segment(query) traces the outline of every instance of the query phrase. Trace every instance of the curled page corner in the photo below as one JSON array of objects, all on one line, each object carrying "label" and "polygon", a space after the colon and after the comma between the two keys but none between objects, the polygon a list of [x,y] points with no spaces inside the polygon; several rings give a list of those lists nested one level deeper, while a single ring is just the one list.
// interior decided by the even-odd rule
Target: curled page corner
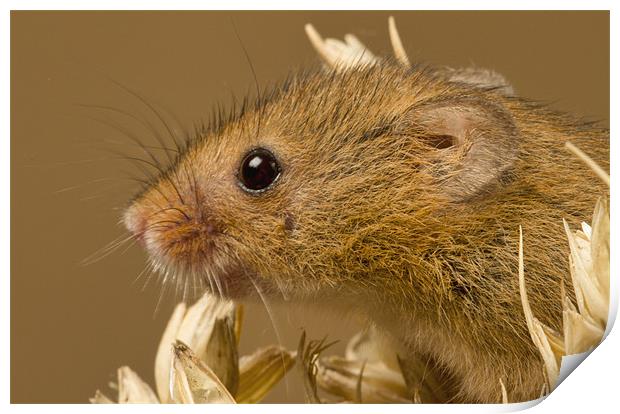
[{"label": "curled page corner", "polygon": [[590,350],[582,353],[571,355],[567,355],[562,357],[559,376],[556,383],[555,387],[559,386],[589,355],[593,352],[595,348]]},{"label": "curled page corner", "polygon": [[[588,356],[598,348],[598,344],[596,347],[582,353],[563,356],[561,360],[560,372],[555,387],[559,386],[579,365],[585,361]],[[601,343],[607,338],[616,320],[618,309],[618,291],[617,293],[618,286],[617,281],[612,277],[610,281],[611,285],[610,291],[611,291],[608,319],[606,327]]]},{"label": "curled page corner", "polygon": [[616,279],[610,275],[610,300],[608,316],[606,327],[603,338],[601,342],[607,337],[611,330],[615,322],[617,316],[618,310],[618,299],[620,295],[620,287]]},{"label": "curled page corner", "polygon": [[[560,371],[555,388],[561,384],[578,366],[586,360],[588,356],[598,348],[598,344],[596,347],[582,353],[563,356],[561,360]],[[616,319],[618,310],[618,284],[614,277],[610,277],[610,301],[608,318],[604,334],[599,345],[605,340],[611,331]]]}]

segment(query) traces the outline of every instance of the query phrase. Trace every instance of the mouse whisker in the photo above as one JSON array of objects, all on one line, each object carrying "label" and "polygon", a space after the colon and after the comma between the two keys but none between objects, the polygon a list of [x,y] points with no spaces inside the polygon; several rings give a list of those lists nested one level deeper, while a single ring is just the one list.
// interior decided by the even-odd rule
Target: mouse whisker
[{"label": "mouse whisker", "polygon": [[[194,205],[199,206],[201,205],[201,198],[198,190],[198,186],[196,176],[194,170],[193,165],[188,165],[190,166],[185,166],[184,170],[191,188],[191,192],[193,192],[194,198]],[[203,209],[197,208],[199,216],[200,214],[199,220],[203,220]],[[188,171],[188,169],[191,174],[191,179]]]},{"label": "mouse whisker", "polygon": [[[154,316],[158,313],[162,303],[163,303],[163,299],[166,293],[170,283],[166,283],[166,282],[168,278],[168,272],[166,271],[163,278],[159,282],[161,287],[157,302],[154,309],[153,316]],[[158,272],[160,275],[162,274]]]},{"label": "mouse whisker", "polygon": [[181,279],[178,274],[178,272],[171,271],[171,281],[174,286],[173,293],[173,302],[178,304],[179,300],[180,292],[182,292],[182,286],[181,288],[182,283]]},{"label": "mouse whisker", "polygon": [[172,139],[179,153],[184,152],[171,128],[159,111],[143,96],[136,91],[126,86],[115,80],[110,80],[115,84],[128,93],[139,100],[161,123],[165,128]]},{"label": "mouse whisker", "polygon": [[[147,262],[142,269],[134,279],[131,283],[132,286],[134,286],[141,280],[144,275],[148,273],[150,265],[150,264],[151,263]],[[146,286],[144,283],[141,289],[143,292]]]},{"label": "mouse whisker", "polygon": [[[155,147],[146,146],[138,136],[137,136],[128,129],[121,126],[120,125],[110,121],[92,117],[92,119],[115,130],[119,132],[131,140],[133,144],[137,145],[142,149],[145,154],[149,156],[157,166],[159,172],[163,174],[164,168],[161,162],[152,152],[149,148],[159,148]],[[144,126],[145,122],[140,120],[136,117],[119,110],[116,110],[112,108],[104,107],[99,107],[102,109],[106,109],[113,110],[137,120],[139,122]],[[164,148],[162,145],[162,149]]]},{"label": "mouse whisker", "polygon": [[[134,237],[133,237],[126,242],[125,241],[126,245],[125,247],[120,253],[120,255],[122,255],[126,253],[129,249],[135,245],[138,239],[134,234]],[[120,245],[116,248],[118,249],[122,246]]]},{"label": "mouse whisker", "polygon": [[126,243],[137,237],[133,234],[129,234],[126,232],[85,258],[80,262],[82,266],[87,266],[95,263],[101,260],[109,255],[115,251],[121,246]]},{"label": "mouse whisker", "polygon": [[211,272],[205,271],[205,275],[209,284],[210,291],[213,292],[214,292],[213,280],[210,273]]},{"label": "mouse whisker", "polygon": [[[176,150],[177,154],[187,151],[191,143],[191,136],[188,129],[182,125],[183,124],[177,116],[169,109],[164,107],[160,107],[161,111],[163,112],[174,121],[176,129],[181,131],[182,135],[179,138],[178,132],[174,135],[179,139],[182,141],[181,148]],[[171,128],[172,131],[175,131],[175,129]]]},{"label": "mouse whisker", "polygon": [[[77,104],[83,107],[104,110],[114,112],[116,113],[132,119],[142,126],[152,134],[160,144],[160,147],[150,147],[167,151],[166,155],[170,163],[174,161],[168,152],[172,152],[179,153],[178,149],[171,148],[164,143],[154,126],[146,120],[141,118],[121,109],[103,105],[81,104]],[[105,121],[105,125],[118,129],[118,125]],[[142,142],[138,139],[136,143],[142,146]],[[126,130],[119,130],[121,132],[125,134]],[[94,119],[100,122],[104,122],[99,119]]]},{"label": "mouse whisker", "polygon": [[265,107],[262,103],[260,86],[256,72],[248,51],[245,46],[235,25],[233,20],[231,18],[231,22],[233,29],[234,33],[238,40],[244,54],[247,63],[252,75],[254,81],[256,92],[256,102],[255,107],[258,111],[256,131],[255,135],[258,137],[260,136],[261,125],[261,121],[264,111]]},{"label": "mouse whisker", "polygon": [[144,279],[144,282],[141,288],[142,291],[146,290],[149,284],[153,281],[153,277],[157,275],[155,271],[153,263],[150,261],[148,261]]},{"label": "mouse whisker", "polygon": [[213,277],[215,284],[217,288],[218,293],[220,297],[224,296],[223,293],[224,293],[223,290],[220,278],[218,277]]},{"label": "mouse whisker", "polygon": [[166,181],[172,186],[181,204],[185,205],[186,203],[177,185],[177,180],[179,179],[176,170],[174,170],[170,173],[175,177],[168,176]]},{"label": "mouse whisker", "polygon": [[[171,224],[175,226],[177,226],[181,224],[181,222],[173,220],[160,220],[153,223],[146,228],[146,230],[147,230],[153,227],[150,226],[152,226],[163,227],[158,225],[162,224]],[[168,228],[173,228],[173,226],[164,226]]]},{"label": "mouse whisker", "polygon": [[182,214],[184,218],[188,221],[191,221],[192,219],[186,212],[181,209],[177,207],[168,207],[164,208],[160,208],[160,210],[150,215],[145,218],[147,221],[153,217],[158,215],[167,211],[177,211]]},{"label": "mouse whisker", "polygon": [[77,190],[84,188],[88,188],[93,184],[95,184],[105,182],[113,182],[117,180],[114,178],[100,178],[96,179],[90,180],[82,184],[78,184],[69,186],[53,191],[53,194],[59,194],[72,191]]},{"label": "mouse whisker", "polygon": [[[275,318],[273,314],[273,311],[264,294],[255,281],[251,276],[250,280],[263,304],[270,321],[279,346],[283,349],[283,343],[281,335],[279,330],[276,325]],[[287,396],[289,393],[289,384],[286,376],[285,379],[284,377]],[[281,358],[282,365],[284,370],[286,370],[286,362],[283,355]]]},{"label": "mouse whisker", "polygon": [[159,172],[156,164],[138,157],[129,156],[119,151],[110,149],[106,149],[107,152],[114,154],[114,158],[111,159],[115,160],[130,161],[135,168],[141,173],[143,178],[137,177],[130,173],[124,171],[130,178],[141,183],[144,188],[148,188],[157,180],[157,176],[155,173],[145,166],[153,167]]},{"label": "mouse whisker", "polygon": [[[183,153],[187,145],[187,140],[183,145],[179,143],[176,135],[170,125],[159,111],[144,97],[135,91],[115,80],[109,79],[115,84],[122,89],[139,100],[159,121],[164,127],[174,143],[176,155],[173,157],[169,151],[165,151],[169,162],[173,166],[176,157]],[[136,119],[133,115],[132,117],[149,129],[162,148],[166,149],[168,148],[162,136],[158,133],[157,129],[149,121]],[[174,189],[178,198],[182,204],[186,204],[184,199],[177,185],[178,178],[176,171],[172,170],[167,173],[171,174],[166,179]],[[160,176],[166,176],[166,171],[159,161],[157,162],[153,161],[157,167]],[[124,115],[131,116],[128,113]],[[146,175],[150,177],[151,173]],[[154,180],[151,176],[153,182]]]},{"label": "mouse whisker", "polygon": [[191,290],[190,294],[189,294],[192,298],[196,296],[196,273],[195,271],[191,271],[190,273],[190,277],[186,278],[189,280],[191,277],[190,290]]}]

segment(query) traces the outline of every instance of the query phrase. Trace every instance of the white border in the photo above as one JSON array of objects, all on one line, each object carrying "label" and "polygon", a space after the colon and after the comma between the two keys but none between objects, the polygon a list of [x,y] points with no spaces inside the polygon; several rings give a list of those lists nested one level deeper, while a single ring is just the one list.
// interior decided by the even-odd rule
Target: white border
[{"label": "white border", "polygon": [[465,2],[457,0],[413,1],[383,0],[332,1],[328,0],[298,1],[294,2],[283,0],[250,1],[230,0],[220,3],[185,0],[171,1],[157,0],[149,1],[126,0],[128,1],[116,0],[105,1],[97,0],[85,2],[77,0],[52,1],[30,0],[19,1],[9,0],[9,9],[20,10],[169,10],[323,10],[487,10],[610,10],[614,2],[610,0],[606,1],[600,0],[583,1],[575,0],[540,0],[506,1],[482,0],[473,0]]},{"label": "white border", "polygon": [[[292,2],[288,1],[270,1],[252,2],[231,0],[220,4],[180,0],[172,2],[160,1],[99,0],[86,2],[73,0],[60,2],[32,1],[13,1],[3,2],[1,51],[3,83],[1,91],[2,101],[3,150],[0,154],[3,186],[0,207],[4,224],[1,241],[1,252],[5,271],[1,305],[2,309],[2,322],[1,361],[2,373],[0,387],[3,405],[8,405],[10,394],[10,351],[9,346],[10,314],[10,191],[10,127],[9,122],[10,92],[10,17],[9,10],[35,10],[40,9],[77,10],[140,10],[145,9],[192,10],[204,7],[214,10],[230,10],[239,9],[258,10],[257,6],[268,9],[313,10],[391,10],[487,10],[611,10],[611,112],[610,126],[614,136],[617,127],[618,69],[618,18],[614,10],[614,1],[576,1],[572,0],[556,1],[541,0],[501,1],[482,0],[409,2],[385,0],[330,1],[322,0]],[[580,366],[543,403],[531,408],[532,412],[610,412],[609,408],[618,405],[617,373],[620,368],[620,340],[616,328],[597,349],[588,357],[588,361]],[[375,413],[387,410],[399,412],[473,412],[478,413],[514,411],[526,408],[533,404],[517,404],[513,405],[450,405],[420,406],[332,405],[321,407],[320,410],[334,410],[361,413]],[[160,406],[46,405],[9,405],[8,413],[38,410],[52,413],[93,412],[107,412],[111,409],[127,412],[145,411],[163,413],[169,413],[171,407]],[[292,406],[282,404],[265,406],[175,406],[174,411],[203,413],[207,410],[221,412],[267,409],[272,412],[289,412]],[[614,277],[618,268],[618,256],[611,254],[612,295],[617,311],[618,283]],[[617,152],[616,145],[612,143],[611,174],[615,178]],[[311,405],[295,405],[295,411],[311,413],[319,407]],[[612,215],[611,246],[616,246],[617,225]],[[612,212],[614,203],[612,196]]]}]

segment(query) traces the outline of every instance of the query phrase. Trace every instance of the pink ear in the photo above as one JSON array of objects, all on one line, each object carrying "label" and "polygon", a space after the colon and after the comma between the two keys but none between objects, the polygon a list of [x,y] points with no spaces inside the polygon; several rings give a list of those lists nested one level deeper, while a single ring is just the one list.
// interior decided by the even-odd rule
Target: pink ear
[{"label": "pink ear", "polygon": [[508,111],[495,104],[473,99],[461,99],[429,104],[412,110],[415,124],[422,128],[422,138],[427,140],[434,147],[443,151],[441,156],[445,159],[439,161],[442,165],[441,184],[448,196],[457,201],[462,201],[494,192],[509,180],[511,169],[518,156],[520,144],[520,135]]}]

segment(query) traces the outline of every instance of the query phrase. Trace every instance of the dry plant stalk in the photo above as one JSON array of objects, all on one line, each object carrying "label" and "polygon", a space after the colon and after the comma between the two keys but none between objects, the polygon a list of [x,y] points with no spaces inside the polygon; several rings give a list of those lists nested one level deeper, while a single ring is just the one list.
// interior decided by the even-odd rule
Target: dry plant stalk
[{"label": "dry plant stalk", "polygon": [[[543,324],[533,315],[528,302],[523,264],[523,235],[520,231],[519,277],[523,307],[531,337],[542,357],[547,377],[547,390],[553,390],[559,377],[562,356],[586,352],[594,348],[601,342],[607,325],[610,297],[610,277],[609,264],[610,252],[609,203],[606,197],[600,197],[595,207],[591,226],[582,222],[582,229],[572,232],[564,219],[564,225],[570,249],[569,261],[570,265],[570,273],[577,303],[573,304],[568,295],[563,294],[563,333],[556,332]],[[567,142],[567,148],[588,165],[609,186],[609,176],[592,160],[572,144]]]},{"label": "dry plant stalk", "polygon": [[[155,362],[156,393],[129,367],[119,367],[117,383],[112,385],[118,390],[117,403],[259,403],[295,364],[295,353],[274,345],[261,348],[250,355],[239,358],[237,348],[240,332],[242,308],[230,301],[221,300],[206,294],[188,309],[184,302],[177,305],[161,339]],[[90,402],[97,403],[110,403],[115,402],[98,390]]]}]

